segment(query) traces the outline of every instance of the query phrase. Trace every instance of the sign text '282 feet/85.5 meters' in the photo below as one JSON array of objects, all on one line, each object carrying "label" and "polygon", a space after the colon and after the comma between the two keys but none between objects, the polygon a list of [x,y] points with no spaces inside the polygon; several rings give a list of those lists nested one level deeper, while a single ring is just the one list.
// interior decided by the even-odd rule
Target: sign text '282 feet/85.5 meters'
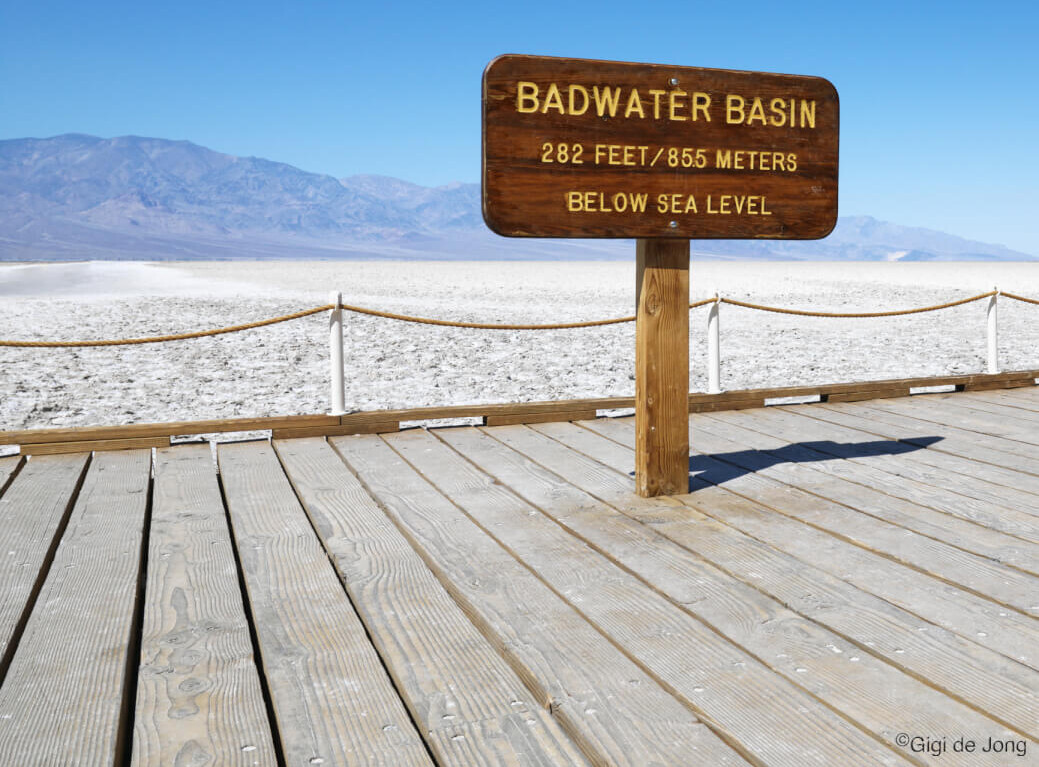
[{"label": "sign text '282 feet/85.5 meters'", "polygon": [[814,239],[827,235],[836,223],[839,108],[837,92],[827,80],[814,77],[643,64],[509,55],[494,60],[486,69],[483,82],[483,215],[489,227],[501,235],[559,237]]}]

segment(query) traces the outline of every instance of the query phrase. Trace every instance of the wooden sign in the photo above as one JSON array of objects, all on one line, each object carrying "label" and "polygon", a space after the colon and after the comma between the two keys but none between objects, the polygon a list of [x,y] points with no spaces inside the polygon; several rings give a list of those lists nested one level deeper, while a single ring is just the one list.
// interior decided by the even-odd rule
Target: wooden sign
[{"label": "wooden sign", "polygon": [[839,106],[837,92],[828,81],[815,77],[588,60],[509,55],[491,61],[483,76],[483,214],[488,227],[505,236],[607,238],[745,238],[812,239],[826,236],[836,224]]}]

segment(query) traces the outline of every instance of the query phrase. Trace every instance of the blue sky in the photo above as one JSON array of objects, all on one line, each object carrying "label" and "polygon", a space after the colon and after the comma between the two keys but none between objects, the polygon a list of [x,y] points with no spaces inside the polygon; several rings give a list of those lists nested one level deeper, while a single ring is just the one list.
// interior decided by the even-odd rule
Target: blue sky
[{"label": "blue sky", "polygon": [[753,2],[519,2],[515,3],[255,2],[100,3],[5,0],[0,5],[0,139],[82,132],[108,137],[131,134],[188,140],[228,153],[260,156],[340,177],[363,172],[390,175],[429,185],[480,179],[480,74],[491,58],[506,52],[608,59],[818,75],[833,81],[841,97],[840,214],[862,214],[996,243],[1039,255],[1039,8],[1033,2]]}]

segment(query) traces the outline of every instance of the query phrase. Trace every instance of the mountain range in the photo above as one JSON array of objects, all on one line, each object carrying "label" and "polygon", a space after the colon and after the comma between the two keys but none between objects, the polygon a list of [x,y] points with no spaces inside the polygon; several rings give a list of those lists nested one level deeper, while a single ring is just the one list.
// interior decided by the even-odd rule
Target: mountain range
[{"label": "mountain range", "polygon": [[[479,184],[457,183],[431,188],[384,176],[362,175],[339,179],[264,159],[223,154],[186,141],[129,136],[107,139],[77,133],[42,139],[0,140],[0,260],[301,258],[554,259],[632,258],[634,249],[630,241],[511,239],[492,234],[481,221]],[[864,216],[841,217],[832,235],[820,241],[693,240],[693,258],[819,260],[1039,260],[1034,256],[928,229],[903,226]]]}]

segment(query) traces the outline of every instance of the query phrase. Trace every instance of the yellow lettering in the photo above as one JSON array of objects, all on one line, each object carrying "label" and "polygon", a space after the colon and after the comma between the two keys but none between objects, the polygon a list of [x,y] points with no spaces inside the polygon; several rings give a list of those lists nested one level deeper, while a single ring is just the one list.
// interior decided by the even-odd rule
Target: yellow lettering
[{"label": "yellow lettering", "polygon": [[595,149],[595,162],[597,165],[601,163],[601,159],[606,150],[606,145],[600,144],[596,144]]},{"label": "yellow lettering", "polygon": [[657,201],[657,212],[662,213],[668,213],[667,194],[660,193],[662,194],[658,194]]},{"label": "yellow lettering", "polygon": [[816,103],[813,99],[812,101],[802,100],[800,112],[800,127],[808,127],[814,129],[816,121]]},{"label": "yellow lettering", "polygon": [[568,212],[579,212],[583,210],[582,201],[583,203],[582,193],[578,191],[568,191],[566,194]]},{"label": "yellow lettering", "polygon": [[679,90],[674,90],[669,93],[669,119],[672,121],[686,121],[688,118],[684,116],[676,116],[676,109],[684,109],[686,105],[684,101],[679,101],[680,98],[687,95],[685,91]]},{"label": "yellow lettering", "polygon": [[634,160],[634,152],[636,147],[629,145],[625,145],[623,151],[623,164],[627,166],[633,166],[636,164]]},{"label": "yellow lettering", "polygon": [[748,126],[757,120],[762,126],[767,125],[765,113],[762,101],[759,97],[755,97],[753,101],[747,121]]},{"label": "yellow lettering", "polygon": [[534,82],[521,81],[517,83],[517,111],[521,113],[528,113],[537,112],[539,105],[538,95],[539,89]]},{"label": "yellow lettering", "polygon": [[648,199],[648,193],[629,193],[631,200],[631,207],[633,212],[645,212]]},{"label": "yellow lettering", "polygon": [[[587,89],[582,85],[570,85],[568,91],[568,98],[569,114],[574,115],[582,115],[587,111],[589,104],[589,95]],[[580,95],[582,102],[580,107],[576,106],[575,95]]]},{"label": "yellow lettering", "polygon": [[601,91],[599,86],[593,86],[593,99],[595,103],[597,115],[603,117],[608,113],[609,117],[614,117],[618,108],[621,91],[619,87],[616,88],[604,87]]},{"label": "yellow lettering", "polygon": [[650,90],[649,92],[654,98],[654,119],[660,119],[660,105],[661,97],[665,95],[667,91],[659,90]]},{"label": "yellow lettering", "polygon": [[787,156],[787,170],[790,172],[795,172],[797,169],[797,155],[793,153],[789,153]]},{"label": "yellow lettering", "polygon": [[727,124],[742,124],[745,118],[744,107],[744,99],[737,95],[731,94],[726,97],[726,120]]},{"label": "yellow lettering", "polygon": [[734,169],[743,170],[744,168],[744,158],[745,152],[742,150],[737,150],[734,154]]},{"label": "yellow lettering", "polygon": [[633,88],[629,96],[629,97],[624,115],[625,118],[631,117],[632,113],[637,112],[640,118],[645,118],[645,116],[639,95],[638,94],[638,90]]},{"label": "yellow lettering", "polygon": [[543,114],[547,114],[549,109],[556,109],[561,114],[566,114],[559,88],[555,83],[550,83],[541,111]]},{"label": "yellow lettering", "polygon": [[780,127],[786,124],[786,112],[784,111],[785,103],[784,99],[780,98],[773,98],[770,103],[770,109],[772,116],[769,121],[771,126]]},{"label": "yellow lettering", "polygon": [[701,112],[706,122],[710,122],[711,118],[708,110],[711,102],[711,98],[708,94],[701,92],[695,92],[693,95],[693,114],[691,120],[696,121]]},{"label": "yellow lettering", "polygon": [[686,202],[684,213],[698,213],[698,212],[694,196],[693,195],[689,195]]},{"label": "yellow lettering", "polygon": [[732,161],[732,150],[717,150],[716,155],[716,167],[722,169],[727,169],[731,167]]}]

